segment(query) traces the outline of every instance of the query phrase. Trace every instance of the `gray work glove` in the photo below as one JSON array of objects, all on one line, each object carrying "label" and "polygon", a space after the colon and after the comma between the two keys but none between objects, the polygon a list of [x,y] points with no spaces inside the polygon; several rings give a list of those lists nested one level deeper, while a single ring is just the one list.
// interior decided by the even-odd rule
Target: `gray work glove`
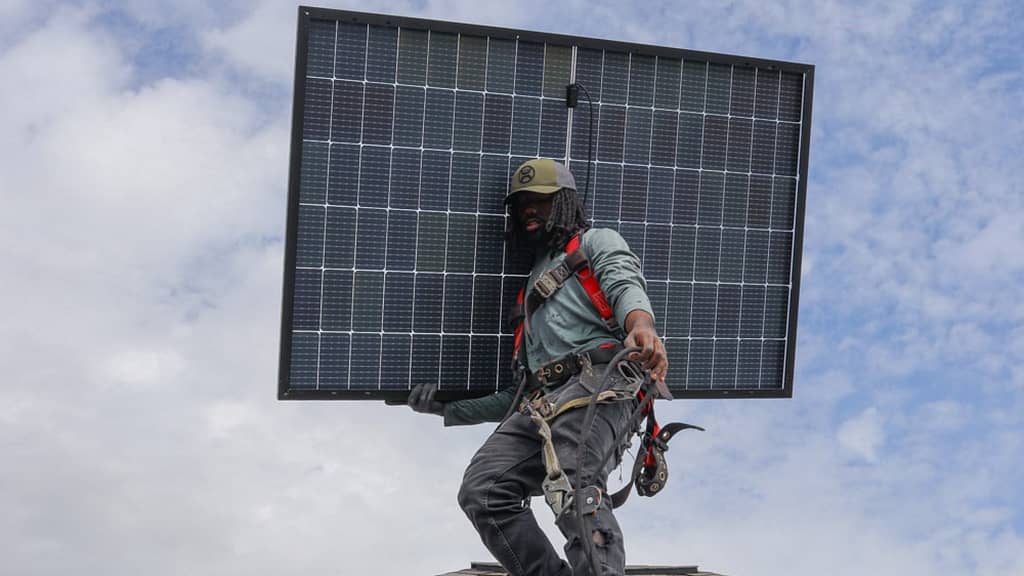
[{"label": "gray work glove", "polygon": [[414,412],[433,414],[443,416],[444,414],[444,403],[434,399],[437,389],[437,384],[422,384],[417,386],[410,392],[407,403]]}]

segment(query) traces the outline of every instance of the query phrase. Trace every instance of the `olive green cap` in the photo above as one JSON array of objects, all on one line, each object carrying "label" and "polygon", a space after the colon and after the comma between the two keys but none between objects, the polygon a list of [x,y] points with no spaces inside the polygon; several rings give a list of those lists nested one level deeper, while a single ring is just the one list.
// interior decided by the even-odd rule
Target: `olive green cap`
[{"label": "olive green cap", "polygon": [[512,176],[508,195],[505,200],[507,204],[514,195],[520,192],[533,192],[543,194],[552,194],[563,188],[567,188],[576,191],[576,185],[573,175],[565,165],[550,159],[531,159],[519,166]]}]

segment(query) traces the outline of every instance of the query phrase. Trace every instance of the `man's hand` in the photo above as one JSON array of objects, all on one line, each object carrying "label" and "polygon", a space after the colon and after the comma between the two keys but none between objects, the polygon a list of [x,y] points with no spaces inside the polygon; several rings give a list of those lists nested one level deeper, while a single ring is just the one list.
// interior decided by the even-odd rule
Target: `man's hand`
[{"label": "man's hand", "polygon": [[434,399],[437,389],[436,384],[421,384],[416,387],[410,392],[407,403],[412,410],[416,412],[433,414],[443,416],[444,414],[444,403]]},{"label": "man's hand", "polygon": [[649,371],[652,380],[664,383],[668,366],[668,361],[665,347],[655,329],[653,320],[649,314],[641,310],[633,310],[627,317],[626,321],[627,337],[624,343],[625,347],[641,347],[642,351],[631,354],[630,359],[641,363],[642,368]]}]

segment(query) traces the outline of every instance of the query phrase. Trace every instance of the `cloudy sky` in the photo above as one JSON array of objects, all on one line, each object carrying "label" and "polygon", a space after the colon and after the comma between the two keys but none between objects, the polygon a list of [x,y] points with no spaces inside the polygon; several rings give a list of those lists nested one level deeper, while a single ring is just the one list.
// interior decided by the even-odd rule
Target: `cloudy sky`
[{"label": "cloudy sky", "polygon": [[[0,324],[0,535],[3,575],[438,574],[489,557],[454,501],[463,467],[490,427],[444,429],[436,418],[373,403],[277,402],[276,391],[296,7],[282,2],[4,0],[0,5],[0,249],[3,320]],[[656,500],[636,499],[621,513],[630,563],[690,564],[732,575],[1024,574],[1024,189],[1020,176],[1024,129],[1024,5],[1016,0],[974,2],[741,0],[692,2],[370,0],[335,7],[604,38],[811,63],[817,66],[795,393],[788,400],[678,401],[659,408],[663,420],[681,419],[705,425],[708,433],[683,437],[668,455],[674,479]],[[550,513],[537,505],[542,524],[551,525]]]}]

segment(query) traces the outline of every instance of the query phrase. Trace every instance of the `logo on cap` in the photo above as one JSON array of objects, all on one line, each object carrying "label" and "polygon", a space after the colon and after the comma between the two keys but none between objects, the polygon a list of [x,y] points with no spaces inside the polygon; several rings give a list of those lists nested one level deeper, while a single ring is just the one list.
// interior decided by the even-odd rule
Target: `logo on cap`
[{"label": "logo on cap", "polygon": [[531,166],[524,166],[520,172],[518,178],[519,184],[526,184],[530,182],[534,179],[535,175],[535,169]]}]

